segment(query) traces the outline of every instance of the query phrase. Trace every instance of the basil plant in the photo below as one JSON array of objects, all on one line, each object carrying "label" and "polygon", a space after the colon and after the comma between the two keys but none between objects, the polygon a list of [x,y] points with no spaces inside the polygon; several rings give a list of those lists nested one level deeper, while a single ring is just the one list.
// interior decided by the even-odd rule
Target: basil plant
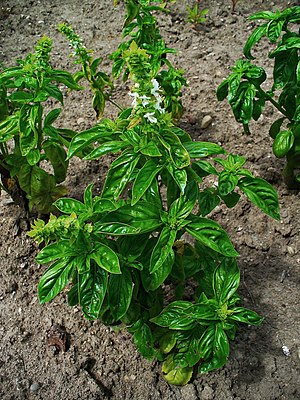
[{"label": "basil plant", "polygon": [[[51,216],[48,222],[38,219],[33,225],[29,235],[44,245],[37,256],[37,262],[47,266],[38,286],[38,293],[41,304],[51,301],[62,291],[66,291],[70,306],[80,306],[85,317],[90,320],[100,319],[103,323],[127,328],[141,354],[148,359],[155,358],[162,362],[162,372],[167,381],[176,385],[185,385],[191,378],[194,370],[205,373],[224,366],[229,356],[229,341],[234,339],[240,323],[257,325],[263,320],[256,313],[241,306],[237,291],[241,277],[236,261],[238,254],[225,230],[208,216],[223,201],[228,207],[235,207],[243,193],[264,212],[274,218],[279,219],[277,194],[271,185],[262,179],[255,177],[244,166],[246,159],[237,155],[229,154],[219,145],[209,142],[195,142],[186,131],[175,125],[178,114],[178,98],[170,96],[169,83],[164,83],[166,61],[158,49],[130,39],[130,44],[113,56],[114,60],[122,65],[131,82],[130,96],[132,103],[130,107],[122,110],[115,120],[103,119],[93,127],[77,134],[72,140],[68,149],[68,158],[84,152],[86,160],[97,160],[109,153],[114,155],[100,195],[94,196],[92,183],[86,188],[82,201],[66,197],[56,200],[54,204],[60,214]],[[140,0],[138,9],[145,18],[151,14],[151,2]]]}]

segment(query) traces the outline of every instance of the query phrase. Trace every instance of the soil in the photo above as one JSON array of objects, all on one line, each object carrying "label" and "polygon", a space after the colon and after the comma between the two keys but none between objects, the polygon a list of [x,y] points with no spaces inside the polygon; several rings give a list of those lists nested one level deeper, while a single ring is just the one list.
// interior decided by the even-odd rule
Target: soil
[{"label": "soil", "polygon": [[[173,6],[171,13],[159,18],[161,29],[168,44],[179,51],[173,63],[185,69],[189,86],[184,89],[183,102],[186,110],[180,125],[196,139],[217,142],[230,152],[245,156],[248,160],[247,167],[257,175],[269,181],[278,191],[281,208],[281,222],[274,221],[244,199],[232,211],[220,206],[212,216],[228,231],[236,248],[240,254],[239,262],[242,278],[240,290],[244,305],[255,310],[266,318],[260,327],[242,326],[232,347],[227,366],[215,372],[197,377],[185,387],[171,386],[162,379],[159,363],[146,361],[138,353],[127,332],[115,332],[98,321],[90,322],[84,319],[79,309],[69,307],[63,294],[49,304],[40,306],[37,296],[37,284],[44,268],[36,264],[34,258],[38,250],[36,243],[26,236],[26,224],[20,224],[21,211],[5,194],[1,194],[0,282],[0,397],[4,400],[33,399],[80,399],[128,399],[275,400],[295,400],[300,398],[300,320],[299,316],[300,220],[300,202],[299,193],[287,190],[281,176],[283,161],[274,158],[272,151],[272,140],[268,135],[268,129],[275,116],[274,109],[267,107],[263,117],[251,125],[251,136],[243,136],[242,127],[236,123],[227,102],[217,102],[215,92],[218,84],[228,75],[229,69],[242,54],[243,46],[255,24],[247,20],[248,16],[256,11],[281,9],[285,5],[297,5],[297,1],[264,1],[244,0],[237,3],[235,12],[231,13],[231,1],[203,0],[200,6],[209,8],[208,20],[196,32],[186,20],[185,7],[182,1]],[[0,0],[0,61],[9,67],[32,50],[37,40],[45,34],[53,39],[53,65],[58,68],[69,68],[74,71],[67,44],[56,29],[58,22],[68,21],[83,38],[87,46],[104,58],[103,69],[110,71],[108,56],[119,45],[124,11],[123,5],[113,9],[111,0],[92,1],[88,0]],[[95,182],[95,191],[99,190],[111,159],[107,158],[99,162],[85,162],[72,160],[67,181],[70,196],[81,198],[84,189],[89,182]],[[60,125],[82,131],[97,122],[90,103],[91,97],[88,91],[66,93],[64,110]],[[267,43],[263,42],[260,51],[255,51],[257,62],[271,72],[271,61],[267,59]],[[124,102],[129,87],[117,83],[117,98]],[[207,115],[212,116],[212,123],[206,128],[201,128],[202,118]],[[106,116],[115,116],[114,108],[108,108]],[[282,346],[287,346],[290,355],[284,354]]]}]

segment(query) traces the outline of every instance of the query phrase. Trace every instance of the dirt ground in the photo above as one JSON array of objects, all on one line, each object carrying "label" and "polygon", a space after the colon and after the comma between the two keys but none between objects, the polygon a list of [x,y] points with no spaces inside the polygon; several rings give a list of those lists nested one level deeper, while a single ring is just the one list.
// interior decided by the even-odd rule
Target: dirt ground
[{"label": "dirt ground", "polygon": [[[229,151],[247,157],[249,169],[275,186],[278,191],[281,208],[281,222],[273,221],[244,199],[232,211],[220,206],[213,216],[229,233],[236,248],[240,253],[239,264],[242,274],[241,294],[244,305],[255,310],[266,319],[260,327],[242,327],[232,348],[227,366],[220,370],[197,378],[183,388],[171,386],[162,379],[159,363],[147,361],[140,357],[127,332],[116,332],[97,321],[92,323],[85,320],[79,309],[70,308],[63,293],[49,304],[40,306],[37,296],[37,283],[44,270],[33,261],[38,247],[26,234],[25,227],[19,224],[20,209],[3,193],[0,198],[0,219],[1,223],[0,254],[0,398],[4,400],[34,399],[79,400],[114,399],[155,400],[159,399],[244,400],[295,400],[300,398],[300,318],[299,314],[300,262],[300,202],[299,193],[286,190],[280,174],[284,162],[273,157],[268,129],[276,114],[268,106],[262,118],[251,126],[252,136],[243,136],[241,126],[236,123],[226,102],[218,103],[215,94],[218,84],[227,76],[229,69],[242,54],[243,45],[255,24],[246,20],[250,14],[262,10],[275,10],[286,5],[297,5],[297,1],[266,1],[242,0],[237,3],[236,12],[231,14],[231,0],[218,1],[208,0],[200,3],[209,9],[208,21],[196,32],[186,21],[184,2],[178,0],[171,13],[159,19],[163,34],[168,44],[179,51],[173,63],[185,69],[189,85],[184,91],[185,112],[181,124],[196,140],[217,142]],[[124,8],[120,6],[114,9],[111,0],[0,0],[0,62],[9,66],[32,50],[37,40],[45,34],[53,39],[53,66],[74,69],[67,44],[56,30],[58,22],[68,21],[84,39],[86,45],[104,58],[103,67],[108,72],[111,65],[107,57],[119,44]],[[81,198],[85,185],[94,181],[96,190],[100,190],[110,158],[99,162],[72,161],[67,182],[71,196]],[[90,101],[90,95],[87,91],[83,93],[66,93],[66,105],[60,125],[82,131],[96,122]],[[67,333],[67,351],[57,351],[46,343],[50,328],[56,325],[64,327]],[[265,42],[261,52],[255,52],[258,61],[271,72],[271,62],[266,60],[267,46]],[[117,96],[123,102],[128,88],[117,83]],[[205,129],[201,128],[202,118],[207,115],[212,116],[212,124]],[[290,356],[284,355],[282,345],[289,347]],[[108,107],[107,116],[114,116],[114,110]]]}]

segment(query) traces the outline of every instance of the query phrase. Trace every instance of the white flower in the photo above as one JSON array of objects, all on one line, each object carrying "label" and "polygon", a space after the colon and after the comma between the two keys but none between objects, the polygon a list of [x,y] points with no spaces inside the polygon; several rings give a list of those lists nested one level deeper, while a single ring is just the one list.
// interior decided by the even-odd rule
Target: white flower
[{"label": "white flower", "polygon": [[144,107],[149,104],[149,101],[147,101],[151,99],[145,95],[141,96],[138,98],[142,100],[142,106]]},{"label": "white flower", "polygon": [[132,106],[134,109],[137,105],[137,101],[139,97],[139,94],[135,92],[131,93],[133,92],[129,92],[129,96],[133,97]]},{"label": "white flower", "polygon": [[287,356],[287,357],[291,355],[291,353],[289,349],[286,345],[283,345],[282,348],[282,350],[285,356]]},{"label": "white flower", "polygon": [[165,113],[165,109],[163,109],[160,105],[160,103],[156,103],[154,107],[154,108],[160,112],[161,114]]},{"label": "white flower", "polygon": [[155,113],[153,112],[149,113],[147,113],[144,115],[144,119],[145,117],[149,122],[153,123],[157,123],[157,118],[155,117],[154,116]]},{"label": "white flower", "polygon": [[159,86],[159,84],[157,80],[156,79],[152,79],[151,82],[153,86],[153,88],[151,90],[151,94],[155,96],[157,92],[159,92],[160,91]]}]

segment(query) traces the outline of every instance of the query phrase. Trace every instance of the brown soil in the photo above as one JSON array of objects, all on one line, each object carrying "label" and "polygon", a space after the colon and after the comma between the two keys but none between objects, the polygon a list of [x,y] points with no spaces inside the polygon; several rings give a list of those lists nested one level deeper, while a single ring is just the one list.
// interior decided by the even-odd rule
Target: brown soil
[{"label": "brown soil", "polygon": [[[186,108],[181,124],[195,138],[217,142],[231,152],[246,156],[248,160],[247,166],[256,174],[272,183],[278,191],[281,207],[281,222],[273,221],[244,199],[232,211],[221,207],[212,216],[227,230],[240,254],[239,264],[242,274],[240,293],[246,306],[255,310],[265,317],[263,325],[257,328],[244,326],[239,332],[226,367],[208,375],[199,376],[184,388],[171,386],[162,379],[158,363],[145,361],[138,353],[127,332],[116,332],[97,321],[92,323],[85,320],[79,309],[68,307],[65,296],[61,295],[49,304],[40,306],[37,296],[37,283],[44,269],[34,262],[37,246],[20,227],[20,209],[2,194],[0,214],[1,226],[0,252],[0,396],[2,400],[33,399],[80,399],[146,399],[287,400],[300,399],[299,357],[300,347],[299,289],[300,245],[300,199],[298,193],[287,190],[281,178],[283,162],[274,158],[267,130],[275,116],[270,106],[257,123],[252,124],[252,136],[243,136],[241,126],[236,123],[226,102],[218,103],[215,94],[216,86],[227,76],[229,69],[242,54],[242,47],[255,23],[247,21],[247,16],[260,10],[276,10],[284,5],[297,5],[297,1],[262,1],[246,0],[238,2],[235,13],[231,14],[231,1],[202,1],[202,7],[209,7],[209,20],[196,31],[185,21],[183,2],[178,1],[172,13],[159,20],[166,42],[179,51],[175,63],[185,69],[189,85],[184,91],[184,104]],[[57,67],[74,69],[67,44],[56,30],[57,23],[65,20],[71,23],[89,47],[104,58],[103,67],[109,72],[108,56],[119,44],[124,9],[120,6],[114,11],[111,0],[92,1],[84,0],[0,0],[0,61],[9,66],[32,50],[38,38],[45,34],[54,39],[53,64]],[[99,162],[72,161],[67,182],[71,196],[80,198],[86,185],[91,181],[99,191],[110,160],[108,158]],[[81,131],[95,123],[95,117],[90,104],[90,93],[66,93],[66,106],[61,120],[63,126]],[[63,339],[57,350],[46,341],[54,325],[59,325],[66,330],[67,348],[63,351]],[[271,72],[271,63],[266,61],[267,43],[256,53],[259,62]],[[207,129],[201,129],[201,120],[206,115],[210,115],[214,121]],[[124,101],[127,89],[117,84],[117,95]],[[282,345],[289,347],[290,357],[283,354]],[[109,107],[107,117],[116,113]]]}]

